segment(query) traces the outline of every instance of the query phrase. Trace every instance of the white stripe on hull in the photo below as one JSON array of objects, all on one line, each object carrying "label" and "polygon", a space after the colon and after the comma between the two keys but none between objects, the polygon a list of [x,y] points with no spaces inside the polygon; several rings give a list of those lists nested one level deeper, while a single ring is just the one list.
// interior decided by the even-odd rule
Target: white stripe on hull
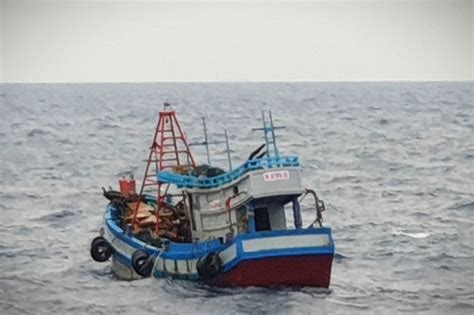
[{"label": "white stripe on hull", "polygon": [[265,250],[290,249],[291,248],[319,247],[329,246],[329,236],[325,234],[316,235],[312,234],[307,235],[300,235],[282,236],[270,237],[246,240],[242,241],[243,250],[246,252],[257,252]]},{"label": "white stripe on hull", "polygon": [[[171,274],[188,275],[193,274],[197,274],[196,266],[199,259],[177,260],[165,258],[158,256],[155,265],[154,269],[162,272],[166,272]],[[220,256],[224,265],[233,260],[237,257],[237,252],[235,243],[225,250],[219,253],[219,257]]]}]

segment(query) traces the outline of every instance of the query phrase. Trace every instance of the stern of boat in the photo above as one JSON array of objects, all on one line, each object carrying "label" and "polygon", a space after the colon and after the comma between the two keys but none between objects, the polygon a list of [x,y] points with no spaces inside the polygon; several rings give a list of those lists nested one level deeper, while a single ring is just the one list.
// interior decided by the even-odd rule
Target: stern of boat
[{"label": "stern of boat", "polygon": [[280,231],[263,232],[236,237],[235,243],[220,254],[224,262],[223,271],[212,280],[213,284],[224,286],[304,286],[329,287],[333,258],[335,249],[330,228],[311,228],[307,229],[300,229]]}]

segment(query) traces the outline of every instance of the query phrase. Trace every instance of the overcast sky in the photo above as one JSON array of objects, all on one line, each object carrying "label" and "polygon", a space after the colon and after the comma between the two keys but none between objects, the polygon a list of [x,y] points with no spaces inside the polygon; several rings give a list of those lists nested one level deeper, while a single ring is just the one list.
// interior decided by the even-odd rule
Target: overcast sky
[{"label": "overcast sky", "polygon": [[473,1],[395,1],[306,1],[297,3],[270,1],[238,1],[204,2],[195,0],[187,3],[148,1],[68,1],[1,0],[1,81],[6,82],[145,82],[168,81],[328,81],[473,80]]}]

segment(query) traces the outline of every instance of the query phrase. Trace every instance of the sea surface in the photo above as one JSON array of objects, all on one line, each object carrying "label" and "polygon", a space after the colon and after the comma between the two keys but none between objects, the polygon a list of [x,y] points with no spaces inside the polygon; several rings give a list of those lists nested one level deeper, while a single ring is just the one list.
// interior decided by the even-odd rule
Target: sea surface
[{"label": "sea surface", "polygon": [[[0,92],[0,314],[388,314],[397,313],[436,314],[474,314],[474,82],[456,83],[266,83],[72,84],[1,84]],[[244,162],[250,152],[263,142],[263,134],[250,130],[261,125],[261,109],[271,109],[275,123],[287,127],[276,131],[281,154],[300,154],[305,186],[315,188],[327,206],[324,224],[333,228],[336,250],[330,290],[309,288],[285,289],[242,288],[222,289],[184,281],[148,279],[130,282],[118,280],[111,272],[109,263],[96,263],[89,256],[90,241],[98,234],[107,201],[101,195],[101,187],[116,186],[121,174],[132,171],[139,180],[144,170],[144,161],[163,102],[173,104],[190,141],[203,141],[201,117],[206,116],[211,141],[222,141],[224,128],[229,132],[234,166]],[[213,164],[226,168],[225,146],[211,146]],[[206,163],[204,147],[193,147],[199,162]],[[314,212],[304,206],[304,220],[307,225],[314,219]]]}]

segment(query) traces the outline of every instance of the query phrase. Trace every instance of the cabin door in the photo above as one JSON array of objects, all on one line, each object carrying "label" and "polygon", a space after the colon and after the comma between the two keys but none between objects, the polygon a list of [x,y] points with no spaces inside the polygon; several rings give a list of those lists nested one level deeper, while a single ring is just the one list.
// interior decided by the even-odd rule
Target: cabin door
[{"label": "cabin door", "polygon": [[256,208],[254,211],[255,224],[255,228],[257,232],[260,231],[264,231],[271,230],[271,227],[269,213],[269,209],[267,208]]}]

